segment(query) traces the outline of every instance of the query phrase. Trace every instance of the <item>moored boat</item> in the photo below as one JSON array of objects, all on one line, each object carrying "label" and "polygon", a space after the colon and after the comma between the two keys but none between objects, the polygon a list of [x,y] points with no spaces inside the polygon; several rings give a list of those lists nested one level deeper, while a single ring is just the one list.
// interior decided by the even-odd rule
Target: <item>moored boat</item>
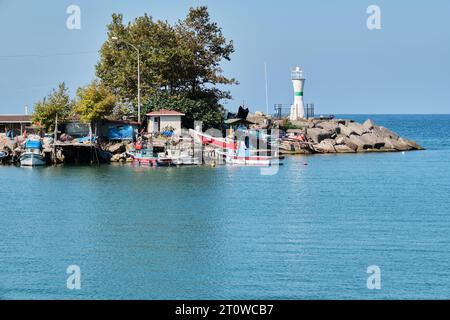
[{"label": "moored boat", "polygon": [[255,166],[265,166],[278,165],[284,158],[279,157],[275,151],[271,151],[272,155],[261,155],[257,153],[260,151],[252,147],[250,143],[250,139],[247,137],[242,140],[236,140],[225,138],[216,138],[194,130],[190,130],[191,135],[193,135],[196,141],[204,145],[209,145],[217,147],[216,153],[222,156],[226,163],[234,165]]},{"label": "moored boat", "polygon": [[46,164],[44,156],[42,154],[42,144],[40,140],[27,140],[25,144],[25,150],[20,157],[20,162],[21,166],[43,166]]}]

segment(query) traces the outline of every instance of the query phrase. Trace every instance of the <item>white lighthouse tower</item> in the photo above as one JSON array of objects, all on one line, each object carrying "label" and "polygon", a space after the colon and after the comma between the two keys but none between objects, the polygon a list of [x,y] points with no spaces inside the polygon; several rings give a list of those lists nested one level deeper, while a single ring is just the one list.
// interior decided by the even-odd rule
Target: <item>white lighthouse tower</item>
[{"label": "white lighthouse tower", "polygon": [[300,67],[296,67],[296,68],[292,70],[291,77],[292,75],[292,81],[294,89],[294,103],[291,107],[290,120],[295,121],[305,118],[303,95],[304,84],[306,79],[303,71]]}]

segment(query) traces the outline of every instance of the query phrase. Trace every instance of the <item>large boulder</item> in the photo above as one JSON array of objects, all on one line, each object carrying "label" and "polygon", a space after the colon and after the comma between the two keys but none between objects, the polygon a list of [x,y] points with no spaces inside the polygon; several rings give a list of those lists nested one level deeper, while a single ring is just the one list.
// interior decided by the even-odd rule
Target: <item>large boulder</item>
[{"label": "large boulder", "polygon": [[316,128],[320,128],[328,131],[335,132],[338,134],[340,133],[340,129],[339,124],[333,121],[322,121],[324,122],[320,122],[315,125]]},{"label": "large boulder", "polygon": [[347,136],[345,137],[350,137],[350,135],[355,134],[357,133],[352,130],[352,129],[347,126],[343,124],[339,124],[340,133],[343,135]]},{"label": "large boulder", "polygon": [[366,133],[361,136],[361,137],[367,144],[372,146],[375,149],[380,149],[385,146],[385,143],[383,138],[373,133]]},{"label": "large boulder", "polygon": [[385,145],[384,149],[390,150],[403,151],[407,151],[411,150],[411,147],[406,144],[401,142],[402,141],[392,139],[388,137],[385,137],[384,139]]},{"label": "large boulder", "polygon": [[397,140],[401,137],[399,135],[391,130],[386,128],[382,126],[375,126],[372,130],[372,132],[378,136],[384,138],[382,139],[387,138],[395,140]]},{"label": "large boulder", "polygon": [[106,151],[107,151],[113,154],[120,154],[124,152],[125,152],[125,147],[123,143],[116,143],[107,147]]},{"label": "large boulder", "polygon": [[367,140],[357,135],[351,135],[349,138],[350,142],[357,146],[357,151],[359,152],[363,152],[369,149],[373,148],[373,144],[372,144]]},{"label": "large boulder", "polygon": [[328,130],[317,128],[309,128],[311,129],[307,129],[306,135],[314,142],[316,143],[320,143],[322,141],[326,139],[331,139],[335,134],[336,133]]},{"label": "large boulder", "polygon": [[367,130],[371,130],[377,126],[373,120],[371,119],[369,119],[365,121],[362,126]]},{"label": "large boulder", "polygon": [[362,135],[365,133],[369,132],[369,130],[362,125],[358,123],[354,122],[351,122],[347,123],[347,128],[356,134],[361,136]]},{"label": "large boulder", "polygon": [[334,147],[337,153],[355,153],[356,151],[356,149],[354,149],[346,145],[335,145]]},{"label": "large boulder", "polygon": [[326,139],[317,144],[316,144],[313,146],[315,151],[321,153],[336,153],[335,147],[335,143],[333,139]]},{"label": "large boulder", "polygon": [[398,140],[398,142],[404,145],[410,146],[411,150],[423,150],[423,148],[415,142],[401,137]]}]

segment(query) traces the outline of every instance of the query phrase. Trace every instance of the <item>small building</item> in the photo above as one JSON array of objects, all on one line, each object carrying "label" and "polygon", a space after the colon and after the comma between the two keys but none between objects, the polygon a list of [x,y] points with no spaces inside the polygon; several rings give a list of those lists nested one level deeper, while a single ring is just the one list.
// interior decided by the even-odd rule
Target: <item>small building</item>
[{"label": "small building", "polygon": [[21,135],[26,128],[27,127],[31,126],[32,122],[32,116],[30,115],[0,115],[0,133],[7,133],[8,131],[12,131],[13,136]]},{"label": "small building", "polygon": [[153,112],[147,114],[148,120],[148,132],[150,133],[168,131],[181,131],[181,117],[186,114],[171,110],[161,109],[161,110]]}]

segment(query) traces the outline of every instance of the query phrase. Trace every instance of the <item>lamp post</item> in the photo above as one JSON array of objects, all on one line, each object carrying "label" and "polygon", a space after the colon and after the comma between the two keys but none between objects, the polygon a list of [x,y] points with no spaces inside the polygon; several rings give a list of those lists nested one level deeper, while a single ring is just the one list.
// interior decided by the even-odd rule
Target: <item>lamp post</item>
[{"label": "lamp post", "polygon": [[141,120],[141,101],[140,82],[140,52],[138,48],[134,45],[130,43],[115,36],[114,35],[111,39],[115,41],[121,41],[128,45],[134,49],[136,50],[138,59],[138,66],[137,70],[138,80],[138,121],[140,124]]}]

